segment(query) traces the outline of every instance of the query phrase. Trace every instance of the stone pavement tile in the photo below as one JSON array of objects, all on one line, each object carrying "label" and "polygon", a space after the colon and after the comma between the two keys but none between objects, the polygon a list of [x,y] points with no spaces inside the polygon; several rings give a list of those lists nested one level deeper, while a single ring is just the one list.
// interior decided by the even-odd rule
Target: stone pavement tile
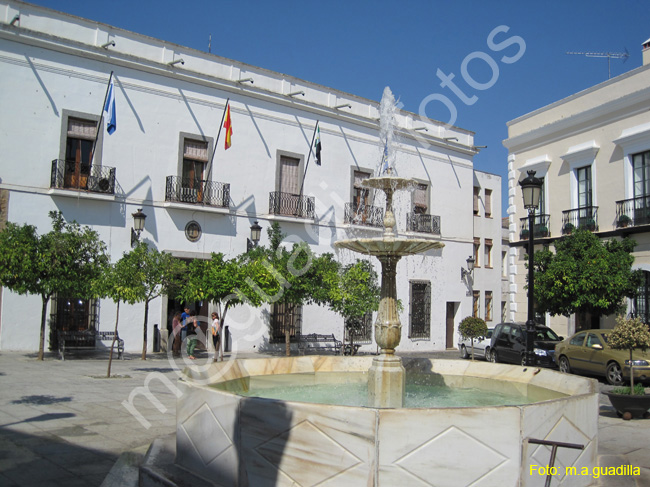
[{"label": "stone pavement tile", "polygon": [[[634,451],[627,454],[626,457],[633,466],[641,467],[646,469],[650,469],[650,451],[647,445],[646,448],[642,448]],[[650,481],[649,483],[646,485],[650,485]],[[650,440],[647,441],[650,443]]]},{"label": "stone pavement tile", "polygon": [[[594,487],[637,487],[636,478],[633,476],[598,476],[594,475]],[[598,472],[609,467],[614,467],[614,468],[629,464],[624,455],[599,455],[598,460]]]},{"label": "stone pavement tile", "polygon": [[40,457],[31,461],[12,468],[7,469],[2,472],[6,477],[22,486],[31,484],[38,485],[46,485],[51,482],[56,481],[67,481],[75,477],[71,472],[50,462],[47,458]]},{"label": "stone pavement tile", "polygon": [[0,473],[0,484],[4,487],[24,487],[24,485],[19,484],[10,479],[2,474],[1,470]]}]

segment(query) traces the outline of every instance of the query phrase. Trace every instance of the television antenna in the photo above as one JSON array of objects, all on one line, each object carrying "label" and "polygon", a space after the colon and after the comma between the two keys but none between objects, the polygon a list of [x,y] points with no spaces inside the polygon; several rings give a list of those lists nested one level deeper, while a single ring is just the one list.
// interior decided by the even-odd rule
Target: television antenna
[{"label": "television antenna", "polygon": [[602,58],[606,57],[608,61],[608,79],[612,78],[611,77],[611,59],[623,59],[624,63],[629,57],[629,52],[626,48],[624,53],[606,52],[576,52],[572,51],[566,52],[566,54],[575,55],[583,55],[587,57],[597,57]]}]

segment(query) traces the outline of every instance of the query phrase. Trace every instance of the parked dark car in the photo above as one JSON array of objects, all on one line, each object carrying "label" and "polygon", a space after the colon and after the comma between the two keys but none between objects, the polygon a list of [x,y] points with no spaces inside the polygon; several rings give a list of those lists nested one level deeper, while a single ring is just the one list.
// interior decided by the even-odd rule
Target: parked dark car
[{"label": "parked dark car", "polygon": [[[495,328],[491,340],[491,360],[494,362],[520,364],[523,365],[525,360],[526,344],[526,326],[522,323],[500,323]],[[536,325],[536,334],[534,344],[534,349],[536,364],[540,366],[556,368],[557,366],[554,359],[555,351],[555,345],[564,339],[558,336],[552,329],[542,325]]]}]

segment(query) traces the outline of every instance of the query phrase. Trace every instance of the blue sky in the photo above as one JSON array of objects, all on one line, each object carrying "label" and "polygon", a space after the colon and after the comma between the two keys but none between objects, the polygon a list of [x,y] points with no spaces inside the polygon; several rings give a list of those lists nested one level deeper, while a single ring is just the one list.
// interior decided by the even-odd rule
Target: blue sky
[{"label": "blue sky", "polygon": [[[629,53],[628,60],[611,59],[612,78],[642,65],[641,44],[650,37],[650,2],[646,0],[552,0],[540,1],[482,0],[448,1],[436,0],[327,0],[323,1],[295,0],[256,1],[248,0],[114,0],[107,2],[88,0],[32,0],[33,3],[207,52],[209,38],[212,34],[212,53],[287,74],[378,101],[385,86],[389,86],[405,109],[419,114],[421,103],[431,95],[444,95],[457,111],[456,125],[475,132],[475,145],[487,145],[475,159],[475,168],[503,177],[505,217],[507,181],[507,152],[501,141],[507,137],[506,122],[608,79],[608,59],[565,54],[570,51]],[[441,102],[425,103],[426,115],[444,122],[450,121],[450,109]],[[442,87],[438,72],[452,78],[460,97],[448,86]],[[460,68],[465,64],[472,83],[467,83]],[[507,64],[501,58],[518,58]]]}]

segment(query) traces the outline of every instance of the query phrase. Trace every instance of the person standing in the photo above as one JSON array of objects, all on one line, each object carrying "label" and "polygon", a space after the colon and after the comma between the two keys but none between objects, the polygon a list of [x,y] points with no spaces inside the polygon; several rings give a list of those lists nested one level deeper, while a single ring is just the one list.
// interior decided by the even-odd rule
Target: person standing
[{"label": "person standing", "polygon": [[174,313],[172,323],[172,335],[173,339],[172,344],[172,354],[175,358],[180,356],[181,344],[182,343],[181,334],[182,325],[181,320],[181,313],[178,311]]},{"label": "person standing", "polygon": [[186,321],[187,321],[187,349],[188,357],[193,360],[195,359],[194,353],[197,343],[198,338],[197,333],[198,322],[194,311],[191,311],[189,316]]},{"label": "person standing", "polygon": [[190,319],[190,311],[189,307],[185,306],[184,309],[183,313],[181,315],[181,322],[182,326],[181,331],[181,341],[184,342],[186,338],[188,328],[187,328],[189,317]]},{"label": "person standing", "polygon": [[221,329],[219,317],[217,312],[213,312],[211,316],[212,316],[212,323],[211,328],[213,343],[215,351],[214,361],[216,362],[220,354],[221,356],[221,361],[223,361],[223,353],[221,352],[220,333]]}]

